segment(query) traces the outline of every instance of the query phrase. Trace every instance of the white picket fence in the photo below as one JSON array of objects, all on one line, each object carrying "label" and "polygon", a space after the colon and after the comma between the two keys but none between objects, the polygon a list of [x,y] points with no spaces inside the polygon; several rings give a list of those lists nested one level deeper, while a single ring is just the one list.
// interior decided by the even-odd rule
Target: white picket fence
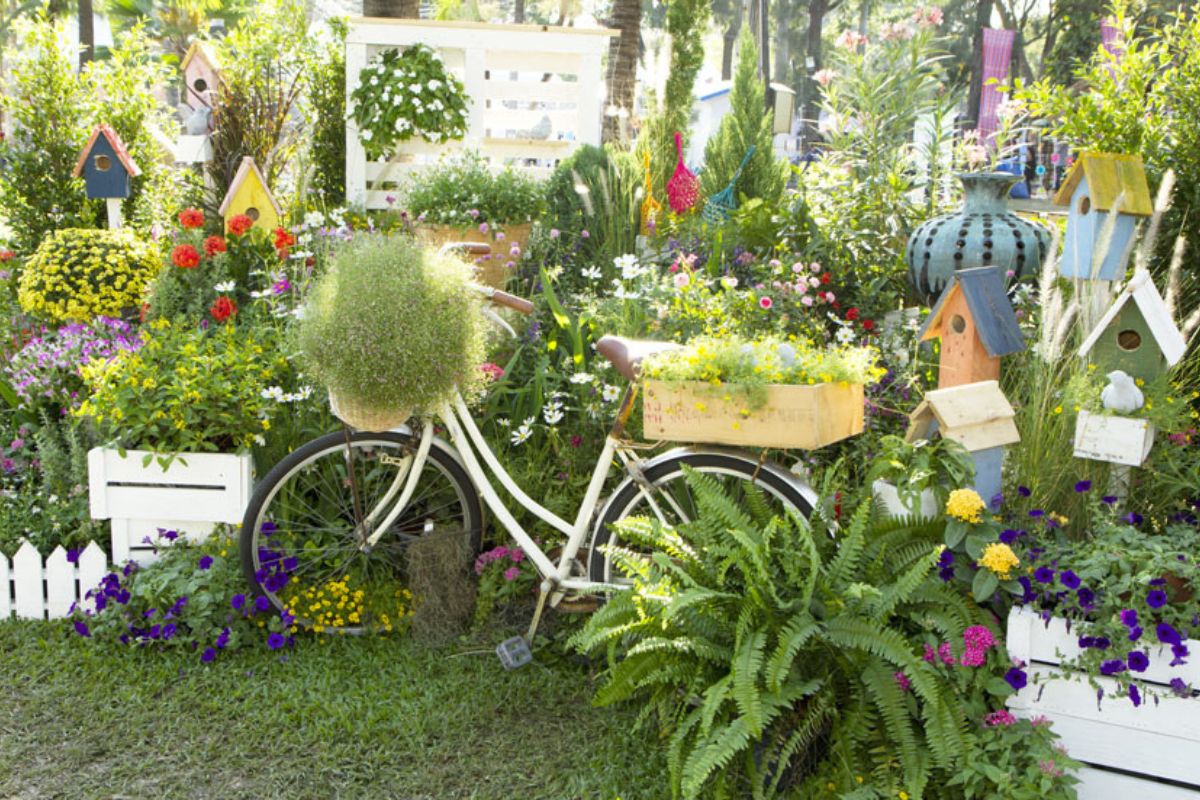
[{"label": "white picket fence", "polygon": [[105,553],[95,542],[91,542],[80,553],[76,564],[68,561],[67,553],[60,545],[44,560],[35,547],[26,540],[10,560],[0,555],[0,621],[12,616],[28,619],[53,619],[67,617],[73,604],[78,603],[83,606],[85,593],[99,584],[108,570],[108,561]]},{"label": "white picket fence", "polygon": [[[1195,652],[1184,667],[1169,668],[1170,655],[1165,648],[1149,647],[1151,666],[1138,677],[1158,690],[1159,699],[1146,697],[1141,707],[1134,707],[1130,699],[1107,696],[1099,702],[1095,690],[1082,674],[1066,673],[1060,665],[1079,655],[1078,627],[1071,628],[1065,619],[1054,617],[1045,622],[1033,611],[1018,608],[1009,613],[1007,643],[1010,656],[1025,661],[1030,684],[1008,700],[1015,715],[1028,718],[1043,716],[1050,720],[1070,755],[1086,764],[1077,793],[1082,800],[1200,800],[1200,699],[1171,696],[1169,681],[1177,676],[1193,687],[1200,686],[1200,659]],[[1117,686],[1111,678],[1098,679],[1109,696]]]}]

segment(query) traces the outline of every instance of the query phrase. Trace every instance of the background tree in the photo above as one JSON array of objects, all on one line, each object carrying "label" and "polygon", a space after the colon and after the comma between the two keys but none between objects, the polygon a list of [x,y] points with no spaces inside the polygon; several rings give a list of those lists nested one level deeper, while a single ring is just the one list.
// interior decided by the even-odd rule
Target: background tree
[{"label": "background tree", "polygon": [[363,0],[363,15],[370,17],[399,18],[420,18],[420,5],[419,0]]},{"label": "background tree", "polygon": [[628,137],[629,125],[634,109],[637,67],[640,53],[641,21],[642,9],[640,0],[614,0],[608,26],[618,30],[621,34],[611,40],[607,68],[607,106],[603,126],[603,141],[621,142]]}]

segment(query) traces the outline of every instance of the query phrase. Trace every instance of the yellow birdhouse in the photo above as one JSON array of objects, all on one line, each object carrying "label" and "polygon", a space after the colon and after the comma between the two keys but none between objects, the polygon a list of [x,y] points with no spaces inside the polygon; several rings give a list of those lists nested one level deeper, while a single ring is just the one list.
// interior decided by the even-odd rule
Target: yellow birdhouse
[{"label": "yellow birdhouse", "polygon": [[252,158],[248,156],[243,159],[218,211],[224,219],[227,231],[231,218],[244,214],[254,222],[254,226],[270,231],[279,226],[283,215],[282,211],[268,188],[264,177]]}]

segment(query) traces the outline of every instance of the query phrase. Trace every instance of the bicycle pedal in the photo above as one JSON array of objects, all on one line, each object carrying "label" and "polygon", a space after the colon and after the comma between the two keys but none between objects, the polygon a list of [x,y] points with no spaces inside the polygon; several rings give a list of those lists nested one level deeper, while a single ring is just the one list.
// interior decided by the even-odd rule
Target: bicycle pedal
[{"label": "bicycle pedal", "polygon": [[528,644],[522,636],[516,636],[502,642],[496,647],[496,652],[503,666],[508,670],[513,670],[528,664],[533,658]]}]

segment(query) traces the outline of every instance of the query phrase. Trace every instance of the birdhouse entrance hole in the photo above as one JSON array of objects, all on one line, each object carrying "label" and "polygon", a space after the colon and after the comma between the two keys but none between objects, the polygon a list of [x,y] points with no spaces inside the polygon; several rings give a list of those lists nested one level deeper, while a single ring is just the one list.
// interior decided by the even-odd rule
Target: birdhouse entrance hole
[{"label": "birdhouse entrance hole", "polygon": [[208,84],[204,78],[201,77],[196,79],[193,83],[193,88],[197,93],[201,93],[205,92],[208,88]]},{"label": "birdhouse entrance hole", "polygon": [[253,221],[257,221],[260,215],[258,209],[254,207],[248,207],[245,211],[245,215]]},{"label": "birdhouse entrance hole", "polygon": [[1079,206],[1079,213],[1082,215],[1087,215],[1090,211],[1091,204],[1090,201],[1090,197],[1085,196],[1080,199]]},{"label": "birdhouse entrance hole", "polygon": [[111,167],[111,160],[109,156],[102,154],[94,157],[94,163],[97,170],[101,172],[107,172]]},{"label": "birdhouse entrance hole", "polygon": [[964,332],[966,327],[966,322],[963,316],[959,315],[954,315],[951,320],[950,326],[953,331],[960,334]]},{"label": "birdhouse entrance hole", "polygon": [[1120,348],[1127,352],[1137,351],[1141,344],[1141,336],[1136,330],[1122,330],[1117,335],[1117,343]]}]

